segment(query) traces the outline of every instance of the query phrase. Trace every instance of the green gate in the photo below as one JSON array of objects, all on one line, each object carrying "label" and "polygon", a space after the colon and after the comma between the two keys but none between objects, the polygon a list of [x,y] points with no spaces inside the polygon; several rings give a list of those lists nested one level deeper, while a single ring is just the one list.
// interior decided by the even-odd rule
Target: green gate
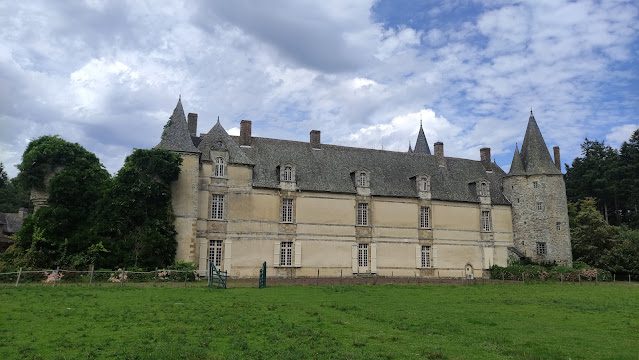
[{"label": "green gate", "polygon": [[220,288],[227,288],[227,283],[228,275],[227,271],[221,271],[215,266],[213,262],[209,261],[208,278],[208,287],[212,287],[214,286]]},{"label": "green gate", "polygon": [[266,262],[263,262],[262,266],[259,273],[259,280],[258,287],[261,288],[265,288],[266,286]]}]

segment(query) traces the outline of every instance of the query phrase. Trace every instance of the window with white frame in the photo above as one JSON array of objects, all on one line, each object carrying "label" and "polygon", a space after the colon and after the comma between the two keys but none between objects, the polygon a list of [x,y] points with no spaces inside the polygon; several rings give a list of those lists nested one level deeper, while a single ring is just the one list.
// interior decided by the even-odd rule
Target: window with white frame
[{"label": "window with white frame", "polygon": [[538,212],[539,211],[543,211],[544,209],[543,202],[537,202],[536,204]]},{"label": "window with white frame", "polygon": [[421,206],[423,207],[420,207],[420,228],[424,229],[428,229],[431,227],[430,222],[430,207],[425,206]]},{"label": "window with white frame", "polygon": [[209,243],[209,255],[208,257],[209,261],[217,267],[221,267],[222,257],[222,247],[223,241],[221,240],[210,240]]},{"label": "window with white frame", "polygon": [[483,182],[481,183],[480,184],[480,196],[488,196],[489,194],[489,188],[487,183]]},{"label": "window with white frame", "polygon": [[537,242],[536,245],[536,251],[538,256],[545,256],[547,253],[547,247],[546,242]]},{"label": "window with white frame", "polygon": [[292,266],[293,252],[293,242],[281,242],[280,245],[280,266]]},{"label": "window with white frame", "polygon": [[358,177],[358,182],[357,182],[359,187],[366,187],[368,184],[368,177],[367,173],[362,171],[363,172],[359,172]]},{"label": "window with white frame", "polygon": [[282,175],[282,181],[291,182],[293,181],[293,168],[290,166],[285,166]]},{"label": "window with white frame", "polygon": [[211,214],[211,218],[216,220],[220,220],[224,219],[224,195],[220,194],[213,194],[212,197]]},{"label": "window with white frame", "polygon": [[288,198],[284,198],[283,200],[282,198],[282,204],[281,221],[284,223],[292,223],[293,221],[293,199]]},{"label": "window with white frame", "polygon": [[422,177],[420,180],[419,190],[422,191],[426,192],[430,191],[430,178],[428,177]]},{"label": "window with white frame", "polygon": [[217,177],[224,177],[225,175],[225,163],[223,158],[218,156],[215,160],[214,176]]},{"label": "window with white frame", "polygon": [[487,232],[491,231],[491,220],[490,211],[488,210],[482,210],[481,213],[481,227],[482,231]]},{"label": "window with white frame", "polygon": [[432,266],[431,263],[431,246],[421,246],[421,267],[424,268],[429,268]]},{"label": "window with white frame", "polygon": [[357,225],[363,226],[367,226],[369,222],[368,219],[368,203],[358,203],[357,206]]},{"label": "window with white frame", "polygon": [[361,267],[367,267],[369,264],[369,244],[358,244],[358,266]]}]

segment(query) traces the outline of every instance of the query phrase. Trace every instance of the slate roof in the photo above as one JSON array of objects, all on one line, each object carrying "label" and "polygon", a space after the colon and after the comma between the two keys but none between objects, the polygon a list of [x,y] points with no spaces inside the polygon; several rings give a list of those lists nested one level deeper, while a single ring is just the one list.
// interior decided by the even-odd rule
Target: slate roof
[{"label": "slate roof", "polygon": [[521,158],[525,171],[526,175],[555,174],[562,175],[561,171],[556,167],[551,158],[547,147],[540,130],[531,111],[521,151]]},{"label": "slate roof", "polygon": [[194,145],[189,132],[184,111],[182,105],[180,98],[169,120],[165,126],[162,134],[160,143],[155,147],[162,149],[180,152],[198,153],[199,151]]},{"label": "slate roof", "polygon": [[515,150],[508,175],[512,176],[517,175],[526,175],[526,174],[519,150],[517,145],[516,144]]},{"label": "slate roof", "polygon": [[[280,188],[278,165],[291,164],[295,166],[297,188],[303,191],[311,191],[356,194],[356,189],[352,176],[355,171],[366,169],[370,172],[370,183],[371,195],[376,196],[405,197],[418,197],[414,176],[431,175],[432,199],[478,203],[479,199],[469,184],[481,180],[488,180],[491,188],[491,199],[494,204],[510,204],[501,191],[502,179],[505,174],[495,163],[483,164],[479,161],[445,157],[446,167],[440,167],[437,157],[432,155],[359,148],[322,144],[321,150],[312,149],[310,143],[257,137],[252,137],[251,148],[241,148],[254,163],[253,172],[253,187]],[[489,167],[493,172],[486,172],[484,166]],[[239,137],[231,137],[237,141]]]},{"label": "slate roof", "polygon": [[420,127],[416,143],[414,148],[413,153],[417,153],[426,154],[430,155],[431,153],[421,123],[420,122]]}]

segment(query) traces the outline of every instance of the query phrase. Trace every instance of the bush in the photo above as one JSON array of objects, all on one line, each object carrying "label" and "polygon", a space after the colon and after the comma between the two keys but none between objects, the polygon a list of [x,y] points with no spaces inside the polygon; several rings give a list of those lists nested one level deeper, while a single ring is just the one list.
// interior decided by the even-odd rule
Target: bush
[{"label": "bush", "polygon": [[547,280],[564,281],[612,281],[612,274],[608,271],[591,267],[583,263],[576,263],[576,267],[571,268],[563,266],[555,266],[532,264],[523,265],[519,263],[515,263],[506,267],[502,267],[495,265],[490,269],[491,279],[516,280],[534,280],[543,281]]}]

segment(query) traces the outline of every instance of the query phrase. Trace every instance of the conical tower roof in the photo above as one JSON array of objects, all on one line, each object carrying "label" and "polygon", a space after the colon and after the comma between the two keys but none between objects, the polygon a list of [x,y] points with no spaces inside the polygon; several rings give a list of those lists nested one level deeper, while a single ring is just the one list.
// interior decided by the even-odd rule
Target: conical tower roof
[{"label": "conical tower roof", "polygon": [[513,157],[508,175],[524,175],[526,174],[519,150],[518,146],[516,145],[515,151]]},{"label": "conical tower roof", "polygon": [[431,154],[423,129],[421,122],[420,123],[420,127],[416,143],[413,152],[416,153],[426,154],[431,155]]},{"label": "conical tower roof", "polygon": [[550,174],[561,174],[561,171],[557,169],[552,160],[549,152],[540,130],[531,110],[531,111],[521,151],[521,157],[527,175]]},{"label": "conical tower roof", "polygon": [[194,145],[189,132],[183,107],[180,98],[169,120],[165,126],[162,134],[160,143],[156,147],[156,148],[180,152],[185,152],[198,153],[199,151]]}]

